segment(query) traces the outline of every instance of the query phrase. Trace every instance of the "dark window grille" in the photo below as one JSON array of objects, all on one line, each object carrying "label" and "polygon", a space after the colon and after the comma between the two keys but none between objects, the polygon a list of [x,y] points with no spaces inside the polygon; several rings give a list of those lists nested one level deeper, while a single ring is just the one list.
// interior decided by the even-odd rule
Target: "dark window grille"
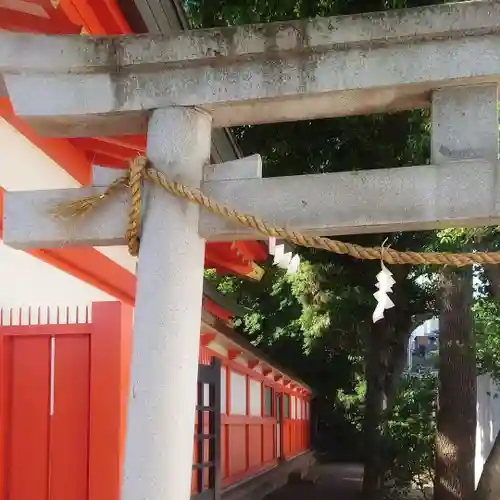
[{"label": "dark window grille", "polygon": [[[221,439],[221,369],[220,360],[214,357],[210,365],[199,365],[197,392],[197,404],[196,409],[197,421],[195,439],[197,450],[197,463],[193,464],[193,468],[196,472],[196,492],[192,495],[192,500],[220,500],[220,489],[221,479],[220,475]],[[208,402],[205,397],[205,386],[208,386]],[[206,429],[206,415],[208,415],[208,433]],[[208,454],[205,452],[208,445]],[[208,482],[206,479],[208,473]]]}]

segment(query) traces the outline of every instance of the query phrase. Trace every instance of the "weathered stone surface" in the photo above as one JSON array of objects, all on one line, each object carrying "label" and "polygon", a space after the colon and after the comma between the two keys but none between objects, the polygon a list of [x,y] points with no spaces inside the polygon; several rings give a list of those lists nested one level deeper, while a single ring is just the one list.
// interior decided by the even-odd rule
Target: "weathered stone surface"
[{"label": "weathered stone surface", "polygon": [[[316,235],[334,235],[431,229],[449,227],[465,227],[500,224],[500,167],[498,162],[477,161],[471,160],[437,165],[301,176],[204,181],[202,191],[217,200],[243,212],[257,215],[271,222]],[[56,203],[76,199],[83,195],[102,192],[103,188],[92,188],[29,192],[11,192],[5,194],[3,239],[5,243],[16,248],[41,248],[77,245],[125,245],[124,236],[127,222],[128,200],[126,193],[106,202],[93,213],[65,222],[51,216],[50,211]],[[201,209],[199,234],[210,241],[267,238]]]},{"label": "weathered stone surface", "polygon": [[247,157],[218,164],[212,164],[204,166],[204,172],[203,181],[216,181],[242,179],[255,178],[262,178],[262,159],[260,155],[256,154]]},{"label": "weathered stone surface", "polygon": [[127,244],[124,237],[126,229],[130,200],[128,191],[122,191],[103,203],[98,209],[83,216],[69,219],[61,219],[53,215],[53,211],[56,205],[76,200],[82,197],[103,193],[104,188],[100,187],[71,189],[5,192],[3,206],[3,220],[4,224],[3,239],[4,243],[15,248],[23,249],[30,248],[49,248],[79,246],[103,246],[122,245]]},{"label": "weathered stone surface", "polygon": [[438,90],[432,94],[431,160],[434,165],[452,161],[474,160],[481,159],[491,161],[497,161],[499,156],[499,134],[498,89],[497,85],[481,85]]},{"label": "weathered stone surface", "polygon": [[110,132],[109,120],[118,116],[123,129],[116,130],[117,121],[113,122],[113,133],[143,131],[148,110],[171,105],[200,105],[213,114],[214,126],[272,122],[408,109],[428,105],[428,91],[445,86],[500,81],[500,4],[496,2],[467,2],[399,11],[219,29],[192,31],[169,37],[147,35],[109,38],[48,36],[4,33],[0,34],[0,67],[16,112],[47,134],[68,135],[89,135]]},{"label": "weathered stone surface", "polygon": [[[440,165],[418,166],[390,169],[382,169],[326,174],[239,180],[223,182],[205,182],[202,190],[217,200],[243,212],[258,216],[269,222],[285,227],[289,227],[310,235],[339,235],[433,229],[449,227],[469,227],[498,224],[500,220],[500,167],[498,162],[475,161],[471,160]],[[200,221],[200,234],[208,240],[222,241],[263,238],[247,228],[229,222],[225,219],[202,210]]]},{"label": "weathered stone surface", "polygon": [[[247,157],[217,164],[211,164],[203,166],[203,181],[213,181],[230,180],[252,178],[262,178],[262,160],[260,155],[256,154]],[[92,185],[95,187],[106,187],[110,184],[124,175],[126,171],[119,169],[105,167],[94,165],[92,175]]]}]

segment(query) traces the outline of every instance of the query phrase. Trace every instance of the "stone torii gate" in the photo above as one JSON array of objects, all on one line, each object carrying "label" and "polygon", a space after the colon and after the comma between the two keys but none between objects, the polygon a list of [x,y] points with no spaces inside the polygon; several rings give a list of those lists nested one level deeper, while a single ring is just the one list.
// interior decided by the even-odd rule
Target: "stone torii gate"
[{"label": "stone torii gate", "polygon": [[[192,31],[173,36],[81,37],[0,33],[0,70],[16,113],[45,135],[89,136],[147,132],[147,156],[157,170],[235,208],[310,234],[330,235],[500,224],[497,87],[500,77],[500,2],[472,2],[382,13],[233,28]],[[190,491],[203,268],[204,240],[226,240],[264,237],[202,211],[194,206],[147,186],[137,277],[138,282],[123,492],[123,500],[188,500]],[[208,169],[211,128],[216,127],[395,111],[428,106],[432,108],[432,165],[331,174],[261,179],[258,157]],[[48,214],[55,204],[102,191],[102,172],[97,176],[95,187],[70,190],[7,193],[4,209],[4,242],[16,248],[124,244],[127,194],[104,205],[99,211],[69,225],[53,218]]]}]

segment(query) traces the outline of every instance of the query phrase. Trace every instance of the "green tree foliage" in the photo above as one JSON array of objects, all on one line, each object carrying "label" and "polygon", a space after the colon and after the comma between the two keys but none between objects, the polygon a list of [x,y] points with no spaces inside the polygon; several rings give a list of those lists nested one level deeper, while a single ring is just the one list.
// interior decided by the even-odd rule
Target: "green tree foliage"
[{"label": "green tree foliage", "polygon": [[[284,278],[275,279],[279,272],[269,268],[263,283],[259,287],[239,282],[235,285],[222,285],[225,290],[238,295],[243,303],[252,309],[239,326],[260,345],[271,346],[284,336],[302,340],[305,350],[313,349],[313,339],[338,355],[346,349],[354,348],[354,355],[358,357],[362,342],[371,333],[371,316],[375,303],[373,297],[375,278],[381,266],[376,262],[361,262],[320,251],[300,249],[302,260],[307,263],[293,282]],[[292,175],[378,168],[427,163],[429,155],[428,122],[426,112],[414,112],[245,127],[241,127],[233,131],[244,154],[260,153],[264,161],[264,176]],[[189,0],[188,7],[194,23],[205,27],[291,19],[320,15],[328,15],[377,10],[406,5],[402,3],[373,2],[294,1]],[[414,283],[418,270],[400,269],[394,296],[397,303],[398,317],[394,319],[395,326],[406,336],[412,316],[427,311],[432,299],[427,290]],[[419,250],[433,239],[433,233],[351,236],[347,239],[366,245],[381,245],[388,236],[388,244],[403,249]],[[283,356],[291,353],[278,349]]]},{"label": "green tree foliage", "polygon": [[435,415],[437,407],[437,379],[430,374],[423,377],[407,376],[403,378],[391,416],[385,428],[385,435],[387,439],[388,452],[391,461],[390,470],[390,477],[393,481],[389,489],[390,496],[399,496],[408,491],[413,482],[424,495],[424,499],[428,497],[428,486],[432,484],[435,459],[435,440],[436,430]]},{"label": "green tree foliage", "polygon": [[[363,263],[317,251],[300,250],[303,264],[299,274],[291,279],[268,263],[266,276],[261,284],[255,284],[231,278],[212,278],[223,292],[237,297],[249,312],[234,324],[253,341],[314,386],[321,401],[325,428],[340,428],[331,409],[335,407],[359,429],[362,416],[371,415],[371,423],[364,429],[376,437],[364,448],[369,456],[381,442],[376,436],[384,435],[387,463],[374,467],[391,468],[394,478],[405,484],[432,462],[434,388],[430,379],[415,387],[414,379],[405,379],[399,387],[393,385],[401,369],[398,365],[409,331],[417,316],[434,311],[433,299],[437,281],[435,269],[396,269],[395,309],[388,313],[385,321],[374,328],[371,322],[375,276],[379,269],[377,263]],[[244,154],[260,153],[264,160],[264,176],[275,176],[382,168],[426,163],[429,157],[428,122],[426,112],[413,112],[238,128],[233,131]],[[383,10],[439,2],[410,0],[184,0],[193,26],[211,27]],[[436,240],[435,233],[414,233],[349,237],[355,243],[379,246],[388,236],[388,243],[397,248],[417,250],[428,249],[455,250],[465,248],[498,249],[498,239],[495,229],[442,231]],[[487,295],[475,303],[474,311],[479,368],[499,379],[499,308]],[[500,271],[487,265],[476,292],[485,294],[492,291],[500,302]],[[392,396],[392,410],[382,415],[380,402]],[[363,380],[363,370],[368,358],[368,386]],[[364,408],[358,404],[369,393],[371,403]],[[417,279],[426,272],[426,279]]]},{"label": "green tree foliage", "polygon": [[[475,266],[474,270],[475,282],[474,293],[475,297],[473,308],[474,328],[476,339],[476,353],[478,374],[489,374],[500,384],[500,282],[498,278],[499,266]],[[498,251],[500,247],[499,227],[464,228],[458,229],[452,228],[444,230],[438,232],[436,242],[440,250],[456,251],[460,249]]]},{"label": "green tree foliage", "polygon": [[[417,280],[423,269],[397,265],[393,270],[396,281],[393,297],[396,308],[388,312],[385,320],[373,326],[371,317],[375,304],[374,298],[376,275],[380,270],[380,262],[363,262],[311,249],[298,249],[303,264],[297,276],[289,277],[268,262],[264,279],[258,284],[232,278],[212,277],[221,292],[230,294],[249,310],[245,316],[235,321],[236,327],[281,363],[288,366],[316,389],[318,411],[326,433],[333,429],[331,423],[342,404],[336,396],[339,388],[350,394],[356,390],[356,384],[366,368],[368,374],[366,415],[370,415],[364,433],[372,437],[362,446],[368,457],[377,455],[380,447],[384,404],[393,399],[397,391],[396,382],[404,365],[407,339],[416,316],[432,311],[434,296],[429,280]],[[242,127],[232,130],[244,155],[259,153],[263,158],[265,177],[386,168],[429,163],[428,113],[424,110],[401,113]],[[193,26],[212,27],[384,10],[392,8],[421,5],[420,0],[364,0],[185,0]],[[399,249],[418,250],[432,246],[435,236],[433,232],[349,236],[348,240],[362,245],[377,246],[385,242]],[[383,472],[383,464],[372,465],[379,477]],[[327,442],[329,438],[322,434],[322,441]]]},{"label": "green tree foliage", "polygon": [[226,26],[242,24],[291,20],[319,16],[344,15],[365,12],[372,12],[397,8],[414,7],[438,2],[431,2],[423,0],[292,0],[183,0],[193,26],[204,27]]},{"label": "green tree foliage", "polygon": [[495,381],[500,385],[500,304],[490,297],[481,297],[476,302],[473,309],[474,315],[474,324],[476,335],[476,353],[478,365],[478,370],[480,374],[486,373],[490,374]]}]

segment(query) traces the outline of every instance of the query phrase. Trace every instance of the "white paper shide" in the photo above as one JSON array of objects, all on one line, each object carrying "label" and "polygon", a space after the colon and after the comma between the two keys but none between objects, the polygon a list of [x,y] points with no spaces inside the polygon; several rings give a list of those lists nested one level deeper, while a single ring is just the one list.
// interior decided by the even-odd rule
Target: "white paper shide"
[{"label": "white paper shide", "polygon": [[273,263],[279,267],[286,270],[288,274],[295,274],[298,270],[300,263],[300,258],[298,254],[293,255],[291,251],[287,251],[286,243],[277,243],[276,238],[272,237],[269,240],[269,253],[274,256]]},{"label": "white paper shide", "polygon": [[374,296],[377,301],[377,305],[373,313],[373,322],[375,323],[384,317],[384,311],[395,306],[394,304],[388,295],[388,293],[392,293],[392,286],[396,283],[393,277],[393,275],[382,261],[381,264],[382,269],[377,275],[377,282],[375,286],[379,289],[374,294]]}]

